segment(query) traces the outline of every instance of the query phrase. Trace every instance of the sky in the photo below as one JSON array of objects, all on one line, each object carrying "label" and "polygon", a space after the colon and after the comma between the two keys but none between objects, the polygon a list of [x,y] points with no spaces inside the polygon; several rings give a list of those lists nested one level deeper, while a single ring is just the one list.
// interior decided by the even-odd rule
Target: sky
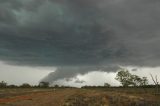
[{"label": "sky", "polygon": [[41,81],[47,81],[53,84],[56,83],[76,86],[80,86],[85,84],[96,85],[103,85],[105,81],[113,85],[118,85],[119,83],[114,78],[119,68],[124,67],[128,69],[135,74],[142,76],[149,76],[150,72],[156,75],[160,75],[159,69],[160,65],[160,22],[160,14],[159,16],[160,8],[160,0],[83,0],[11,0],[0,0],[0,80],[4,80],[9,83],[18,84],[24,83],[37,84]]}]

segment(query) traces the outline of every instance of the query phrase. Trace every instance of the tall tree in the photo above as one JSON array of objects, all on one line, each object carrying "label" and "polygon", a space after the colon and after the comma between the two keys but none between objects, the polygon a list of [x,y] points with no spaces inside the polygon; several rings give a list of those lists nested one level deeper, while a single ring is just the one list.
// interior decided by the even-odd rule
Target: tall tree
[{"label": "tall tree", "polygon": [[127,87],[130,85],[131,85],[131,75],[127,69],[121,68],[119,72],[117,74],[115,79],[121,82],[122,86]]}]

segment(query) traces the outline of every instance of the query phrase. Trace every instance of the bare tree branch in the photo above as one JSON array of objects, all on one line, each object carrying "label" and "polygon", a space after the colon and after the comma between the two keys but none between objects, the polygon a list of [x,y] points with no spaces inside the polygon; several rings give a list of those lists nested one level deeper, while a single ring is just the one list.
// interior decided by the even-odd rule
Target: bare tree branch
[{"label": "bare tree branch", "polygon": [[154,79],[153,75],[151,73],[150,75],[152,79],[155,84],[156,85],[157,85],[156,81]]},{"label": "bare tree branch", "polygon": [[158,85],[159,81],[158,83],[157,74],[156,77],[155,77],[157,85]]}]

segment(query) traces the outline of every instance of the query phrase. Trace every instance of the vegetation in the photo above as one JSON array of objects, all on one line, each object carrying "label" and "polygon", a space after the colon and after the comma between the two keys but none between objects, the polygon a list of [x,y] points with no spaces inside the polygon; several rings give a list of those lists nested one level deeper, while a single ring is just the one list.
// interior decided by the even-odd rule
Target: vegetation
[{"label": "vegetation", "polygon": [[153,81],[155,85],[155,94],[160,94],[159,87],[160,86],[157,78],[157,76],[156,74],[155,79],[152,74],[150,74]]},{"label": "vegetation", "polygon": [[22,88],[30,88],[31,86],[31,85],[27,83],[23,83],[23,84],[19,86]]},{"label": "vegetation", "polygon": [[104,86],[106,87],[110,87],[112,86],[108,83],[104,83]]},{"label": "vegetation", "polygon": [[142,78],[136,75],[133,75],[126,69],[121,68],[119,72],[118,71],[117,75],[115,79],[119,81],[121,82],[119,83],[121,83],[123,87],[134,86],[144,86],[148,85],[148,81],[147,77],[142,77]]},{"label": "vegetation", "polygon": [[6,88],[7,87],[7,83],[5,81],[1,81],[0,84],[0,88]]},{"label": "vegetation", "polygon": [[39,87],[46,88],[50,87],[49,86],[49,82],[40,82],[39,85]]}]

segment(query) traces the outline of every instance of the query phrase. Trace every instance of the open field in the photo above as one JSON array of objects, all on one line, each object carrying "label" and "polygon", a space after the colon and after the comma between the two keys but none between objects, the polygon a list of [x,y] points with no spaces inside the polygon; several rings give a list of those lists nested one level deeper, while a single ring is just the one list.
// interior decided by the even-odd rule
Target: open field
[{"label": "open field", "polygon": [[[160,96],[158,95],[154,95],[152,92],[144,93],[142,89],[140,88],[135,89],[135,88],[126,89],[112,88],[104,88],[88,89],[68,88],[48,89],[28,88],[29,89],[21,88],[18,88],[14,89],[0,89],[0,106],[160,106]],[[148,91],[152,91],[152,89],[147,88]]]}]

